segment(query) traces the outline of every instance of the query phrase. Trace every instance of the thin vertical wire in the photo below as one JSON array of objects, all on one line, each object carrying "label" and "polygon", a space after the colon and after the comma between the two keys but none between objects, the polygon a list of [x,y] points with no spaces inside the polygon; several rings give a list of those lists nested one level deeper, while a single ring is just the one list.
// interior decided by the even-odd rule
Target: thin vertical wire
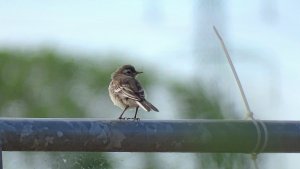
[{"label": "thin vertical wire", "polygon": [[254,119],[252,111],[250,109],[250,105],[249,107],[248,101],[246,97],[240,81],[236,72],[235,68],[233,64],[230,56],[228,51],[222,38],[217,30],[215,26],[213,26],[213,28],[221,43],[223,49],[225,53],[227,59],[230,65],[232,71],[234,75],[236,81],[244,102],[247,112],[247,117],[251,117],[249,118]]},{"label": "thin vertical wire", "polygon": [[3,169],[3,163],[2,150],[2,146],[0,146],[0,169]]},{"label": "thin vertical wire", "polygon": [[[257,144],[255,148],[255,149],[259,147],[261,140],[261,132],[260,128],[257,123],[253,116],[253,112],[250,109],[250,107],[247,99],[236,71],[230,56],[228,51],[223,40],[221,36],[217,30],[215,26],[213,26],[213,28],[216,34],[219,39],[226,56],[226,57],[228,61],[235,78],[236,81],[240,92],[242,96],[243,101],[245,105],[247,113],[246,118],[251,118],[253,122],[256,127],[258,136]],[[254,164],[255,169],[259,169],[257,162],[257,153],[253,153],[251,154],[252,160]]]},{"label": "thin vertical wire", "polygon": [[255,169],[259,169],[257,162],[257,155],[258,154],[255,153],[251,154],[252,159]]}]

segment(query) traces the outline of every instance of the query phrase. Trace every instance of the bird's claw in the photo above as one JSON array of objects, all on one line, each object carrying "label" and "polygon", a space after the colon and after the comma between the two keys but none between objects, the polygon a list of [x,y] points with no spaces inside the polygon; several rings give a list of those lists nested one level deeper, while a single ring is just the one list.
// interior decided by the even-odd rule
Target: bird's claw
[{"label": "bird's claw", "polygon": [[126,120],[129,120],[140,121],[140,118],[126,118]]}]

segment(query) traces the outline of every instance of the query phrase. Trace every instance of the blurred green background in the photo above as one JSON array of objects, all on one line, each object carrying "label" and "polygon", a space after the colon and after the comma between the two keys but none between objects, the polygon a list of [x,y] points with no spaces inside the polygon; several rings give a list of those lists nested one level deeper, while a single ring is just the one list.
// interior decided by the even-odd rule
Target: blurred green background
[{"label": "blurred green background", "polygon": [[[118,56],[112,57],[118,59],[88,60],[57,52],[50,49],[42,49],[33,51],[27,50],[18,51],[6,50],[0,50],[0,113],[2,117],[58,118],[56,117],[69,118],[75,117],[78,118],[91,117],[116,119],[121,111],[121,110],[112,104],[108,96],[107,88],[110,81],[110,74],[119,66],[126,63]],[[227,169],[250,168],[251,164],[249,156],[238,154],[211,154],[189,153],[152,153],[72,153],[61,152],[51,153],[33,152],[13,153],[4,153],[4,165],[6,169],[15,167],[14,163],[23,159],[24,166],[21,168],[51,168],[72,169],[121,168],[131,168],[128,162],[136,168],[149,169],[162,168],[169,168],[163,164],[169,164],[168,157],[175,158],[176,162],[188,168],[212,168]],[[168,77],[158,78],[157,72],[153,72],[150,67],[143,67],[144,74],[138,78],[148,92],[149,99],[162,110],[158,113],[165,113],[164,107],[160,107],[164,101],[160,99],[155,100],[154,93],[159,94],[154,90],[162,90],[161,85],[171,94],[172,102],[176,102],[173,109],[177,109],[180,113],[179,118],[188,118],[223,119],[221,97],[216,89],[214,92],[204,90],[202,84],[198,82],[187,84],[180,81],[175,78]],[[159,115],[155,112],[147,113],[141,110],[139,114],[142,118],[158,119]],[[134,112],[128,112],[125,116],[131,116]],[[232,118],[238,118],[233,115],[228,115]],[[20,155],[23,158],[15,158]],[[174,118],[174,113],[170,118]],[[36,163],[40,160],[40,164]]]},{"label": "blurred green background", "polygon": [[[161,111],[148,113],[141,110],[138,116],[142,119],[164,120],[181,119],[244,119],[245,109],[235,82],[220,45],[211,26],[216,26],[223,37],[231,55],[252,110],[257,118],[263,120],[299,120],[300,80],[299,54],[300,34],[299,7],[300,1],[252,1],[196,0],[174,1],[169,0],[159,1],[152,0],[112,1],[64,1],[54,0],[38,1],[34,0],[16,1],[0,1],[0,117],[86,118],[116,119],[122,111],[111,103],[107,89],[110,79],[110,74],[120,65],[131,64],[145,73],[138,77],[146,90],[148,99]],[[8,169],[23,168],[27,169],[38,168],[46,169],[67,168],[89,168],[138,169],[156,168],[197,169],[201,168],[224,169],[254,168],[248,154],[155,153],[102,153],[30,152],[4,152],[4,167]],[[300,154],[271,153],[258,156],[259,168],[278,169],[298,169]],[[129,117],[134,115],[132,110],[124,114]]]}]

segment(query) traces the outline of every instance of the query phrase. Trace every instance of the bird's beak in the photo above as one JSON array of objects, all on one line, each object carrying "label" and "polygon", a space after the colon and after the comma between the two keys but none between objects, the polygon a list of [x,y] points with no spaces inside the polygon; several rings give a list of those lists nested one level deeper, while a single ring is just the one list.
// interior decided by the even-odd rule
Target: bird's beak
[{"label": "bird's beak", "polygon": [[141,72],[137,71],[136,74],[140,74],[144,72]]}]

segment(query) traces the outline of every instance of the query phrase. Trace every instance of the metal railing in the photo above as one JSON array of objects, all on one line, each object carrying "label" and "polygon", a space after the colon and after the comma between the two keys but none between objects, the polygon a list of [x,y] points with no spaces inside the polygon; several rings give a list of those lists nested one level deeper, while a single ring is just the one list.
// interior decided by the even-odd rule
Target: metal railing
[{"label": "metal railing", "polygon": [[300,152],[300,122],[294,121],[259,121],[256,125],[253,121],[241,120],[168,120],[162,121],[142,120],[138,121],[128,120],[66,119],[28,119],[0,119],[0,142],[2,151],[74,151],[97,152],[189,152],[240,153],[255,153],[268,152],[277,153],[282,152],[286,153],[291,152]]}]

